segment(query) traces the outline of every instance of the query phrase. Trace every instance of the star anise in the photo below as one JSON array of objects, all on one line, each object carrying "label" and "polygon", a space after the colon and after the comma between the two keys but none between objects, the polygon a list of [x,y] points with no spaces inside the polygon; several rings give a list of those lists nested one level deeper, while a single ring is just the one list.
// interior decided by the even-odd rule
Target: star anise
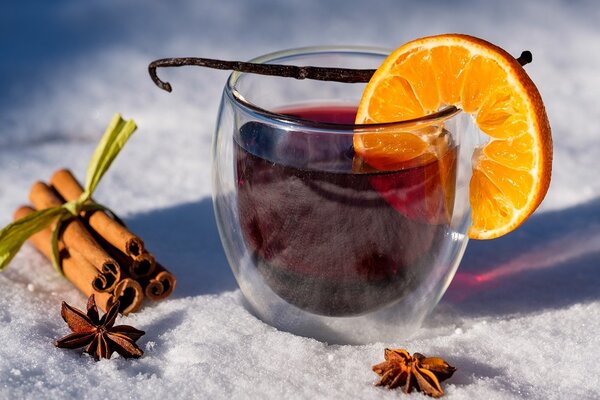
[{"label": "star anise", "polygon": [[115,302],[100,319],[93,293],[89,298],[87,304],[87,313],[73,307],[64,302],[62,304],[61,315],[73,333],[72,333],[54,342],[57,347],[74,349],[86,346],[84,351],[93,356],[97,361],[103,358],[109,359],[114,351],[126,358],[137,358],[143,355],[143,351],[135,343],[145,332],[126,325],[113,326],[119,311],[119,301]]},{"label": "star anise", "polygon": [[413,388],[426,394],[433,397],[440,397],[444,395],[444,391],[441,387],[440,382],[451,377],[456,369],[440,358],[436,357],[426,357],[419,353],[414,353],[412,357],[405,349],[385,349],[384,354],[385,361],[372,367],[374,372],[381,376],[377,386],[386,386],[390,389],[402,386],[404,393],[410,393]]}]

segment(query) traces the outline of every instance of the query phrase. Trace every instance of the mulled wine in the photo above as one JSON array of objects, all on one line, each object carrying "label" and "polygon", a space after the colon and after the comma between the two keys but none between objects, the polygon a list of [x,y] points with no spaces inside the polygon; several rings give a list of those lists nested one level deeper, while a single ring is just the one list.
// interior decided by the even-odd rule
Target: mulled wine
[{"label": "mulled wine", "polygon": [[[255,121],[241,124],[235,135],[234,152],[238,210],[243,238],[259,273],[272,291],[287,302],[312,313],[329,316],[353,316],[373,311],[398,301],[423,283],[434,267],[437,250],[448,238],[456,171],[456,147],[451,146],[441,157],[394,171],[357,170],[357,162],[352,145],[352,135],[337,135],[287,130]],[[353,107],[314,107],[280,110],[285,114],[311,121],[342,124],[353,124],[356,111]]]}]

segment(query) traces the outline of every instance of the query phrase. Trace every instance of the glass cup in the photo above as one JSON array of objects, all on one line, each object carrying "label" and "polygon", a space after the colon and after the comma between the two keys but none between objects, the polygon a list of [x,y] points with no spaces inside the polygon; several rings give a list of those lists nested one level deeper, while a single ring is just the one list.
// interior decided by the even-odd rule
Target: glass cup
[{"label": "glass cup", "polygon": [[[224,89],[213,144],[213,203],[220,235],[227,258],[250,311],[264,321],[279,329],[331,343],[366,343],[380,341],[398,341],[414,333],[442,296],[454,275],[467,244],[470,221],[468,190],[471,157],[474,146],[473,126],[460,110],[450,107],[421,119],[374,125],[354,125],[354,116],[365,84],[356,84],[302,80],[233,72]],[[386,50],[358,47],[311,47],[278,52],[255,58],[252,62],[371,69],[377,68],[388,54]],[[372,167],[354,152],[353,141],[358,136],[407,133],[425,137],[435,149],[433,153],[383,170]]]}]

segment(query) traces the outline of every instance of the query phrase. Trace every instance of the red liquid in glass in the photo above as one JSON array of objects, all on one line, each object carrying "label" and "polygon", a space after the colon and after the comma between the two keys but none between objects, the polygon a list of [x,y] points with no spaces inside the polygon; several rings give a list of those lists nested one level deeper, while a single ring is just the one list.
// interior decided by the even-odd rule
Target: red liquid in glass
[{"label": "red liquid in glass", "polygon": [[[432,270],[437,246],[441,245],[449,231],[448,192],[454,185],[456,148],[451,150],[443,157],[445,168],[439,160],[400,171],[369,173],[353,173],[352,135],[339,135],[284,131],[258,122],[248,122],[236,134],[235,155],[239,214],[243,237],[259,272],[268,286],[285,301],[310,312],[330,316],[360,315],[398,301],[416,288]],[[308,107],[285,110],[287,114],[314,121],[353,124],[356,109],[347,107]]]}]

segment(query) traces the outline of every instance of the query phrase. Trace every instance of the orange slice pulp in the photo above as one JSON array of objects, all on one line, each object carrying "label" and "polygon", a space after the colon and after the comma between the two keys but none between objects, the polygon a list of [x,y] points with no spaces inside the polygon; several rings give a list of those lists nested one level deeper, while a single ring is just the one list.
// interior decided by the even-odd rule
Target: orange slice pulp
[{"label": "orange slice pulp", "polygon": [[[544,198],[550,182],[552,155],[552,143],[549,123],[541,97],[536,87],[517,60],[501,48],[481,39],[465,35],[447,34],[418,39],[405,44],[390,55],[377,70],[366,87],[359,105],[356,120],[358,124],[380,123],[407,120],[433,113],[448,105],[453,105],[472,115],[478,127],[490,139],[474,151],[469,193],[472,220],[468,236],[475,239],[491,239],[512,231],[531,215]],[[367,164],[377,169],[388,170],[404,165],[411,160],[437,158],[448,148],[440,144],[435,135],[417,133],[413,130],[404,132],[356,133],[354,139],[355,153]]]}]

